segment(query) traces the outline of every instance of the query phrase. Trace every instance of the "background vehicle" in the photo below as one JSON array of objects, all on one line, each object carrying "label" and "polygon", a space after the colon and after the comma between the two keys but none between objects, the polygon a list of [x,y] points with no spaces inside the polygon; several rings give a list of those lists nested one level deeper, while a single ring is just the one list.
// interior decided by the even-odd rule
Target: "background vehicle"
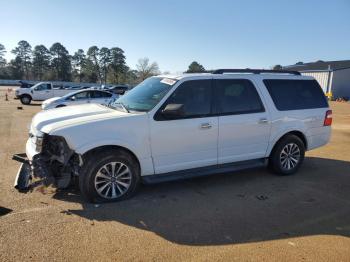
[{"label": "background vehicle", "polygon": [[72,90],[63,88],[59,88],[53,87],[52,83],[48,82],[41,82],[29,88],[21,88],[17,89],[15,93],[18,98],[20,99],[22,104],[30,104],[32,100],[35,101],[42,101],[51,98],[55,97],[59,97],[69,93],[73,91]]},{"label": "background vehicle", "polygon": [[28,83],[24,81],[20,80],[21,81],[18,81],[20,85],[20,88],[29,88],[33,86],[33,84]]},{"label": "background vehicle", "polygon": [[120,95],[124,95],[127,90],[128,90],[128,86],[126,85],[114,85],[116,86],[112,86],[105,89],[108,90],[110,92]]},{"label": "background vehicle", "polygon": [[75,105],[89,103],[104,104],[108,104],[118,98],[118,95],[113,94],[109,92],[98,90],[88,90],[84,89],[86,90],[75,91],[77,92],[72,92],[62,97],[57,97],[46,100],[42,103],[42,109],[44,110],[61,107],[71,105]]},{"label": "background vehicle", "polygon": [[302,76],[297,72],[265,70],[253,70],[221,69],[209,74],[200,74],[150,77],[106,108],[96,105],[83,105],[54,111],[38,113],[33,119],[26,147],[26,153],[32,168],[21,169],[22,177],[29,177],[27,170],[32,170],[34,176],[54,178],[58,186],[64,180],[66,185],[72,176],[79,176],[79,186],[82,194],[88,201],[114,201],[127,198],[134,194],[140,181],[152,183],[232,171],[268,165],[276,173],[282,175],[293,175],[303,163],[305,150],[310,150],[327,144],[331,134],[332,113],[329,109],[327,101],[319,85],[312,77]]}]

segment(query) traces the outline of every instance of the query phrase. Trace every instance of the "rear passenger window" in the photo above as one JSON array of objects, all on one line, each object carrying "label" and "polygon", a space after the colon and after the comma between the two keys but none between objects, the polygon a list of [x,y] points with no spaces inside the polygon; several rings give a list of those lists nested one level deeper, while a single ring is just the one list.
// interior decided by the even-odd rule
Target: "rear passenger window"
[{"label": "rear passenger window", "polygon": [[281,111],[292,110],[308,109],[317,108],[323,108],[328,107],[328,103],[324,94],[321,88],[316,80],[285,80],[269,79],[265,79],[264,82],[277,109]]},{"label": "rear passenger window", "polygon": [[263,112],[265,111],[260,98],[254,86],[251,81],[244,79],[222,79],[216,80],[216,84],[215,88],[217,96],[217,109],[218,113],[223,115],[228,114],[241,114]]}]

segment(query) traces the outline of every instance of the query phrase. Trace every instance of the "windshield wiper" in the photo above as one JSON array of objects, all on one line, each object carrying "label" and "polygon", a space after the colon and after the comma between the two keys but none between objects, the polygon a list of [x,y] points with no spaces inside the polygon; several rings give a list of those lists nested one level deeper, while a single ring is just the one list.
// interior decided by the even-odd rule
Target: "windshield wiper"
[{"label": "windshield wiper", "polygon": [[124,112],[125,110],[127,113],[131,113],[130,112],[126,106],[121,102],[119,102],[114,104],[119,105],[123,108]]}]

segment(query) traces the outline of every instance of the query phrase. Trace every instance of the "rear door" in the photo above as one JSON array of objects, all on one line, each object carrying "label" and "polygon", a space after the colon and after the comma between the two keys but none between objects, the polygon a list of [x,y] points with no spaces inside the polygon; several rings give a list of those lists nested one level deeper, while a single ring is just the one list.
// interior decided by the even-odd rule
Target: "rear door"
[{"label": "rear door", "polygon": [[218,163],[221,164],[260,158],[264,158],[268,145],[270,130],[270,123],[268,114],[257,90],[253,83],[247,79],[232,79],[226,78],[224,79],[218,79],[214,80],[215,84],[216,100],[215,106],[218,117],[219,130],[218,143]]}]

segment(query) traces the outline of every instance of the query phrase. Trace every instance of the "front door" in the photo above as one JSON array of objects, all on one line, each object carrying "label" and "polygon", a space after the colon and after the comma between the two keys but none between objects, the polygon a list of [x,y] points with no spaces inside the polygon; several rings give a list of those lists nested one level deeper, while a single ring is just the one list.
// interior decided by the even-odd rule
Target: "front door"
[{"label": "front door", "polygon": [[36,87],[32,90],[33,92],[33,100],[44,100],[48,99],[52,97],[52,93],[51,84],[45,83],[42,84]]},{"label": "front door", "polygon": [[[212,79],[206,79],[204,80],[193,80],[184,82],[178,87],[161,107],[150,122],[151,145],[155,171],[156,174],[207,166],[216,165],[217,159],[218,117],[212,115]],[[173,119],[169,119],[162,117],[162,110],[169,104],[182,104],[184,112],[183,116]]]},{"label": "front door", "polygon": [[221,164],[234,162],[261,158],[265,157],[270,134],[270,126],[269,116],[257,91],[253,83],[247,79],[215,79],[216,105],[216,109],[219,116],[218,159],[218,163]]}]

